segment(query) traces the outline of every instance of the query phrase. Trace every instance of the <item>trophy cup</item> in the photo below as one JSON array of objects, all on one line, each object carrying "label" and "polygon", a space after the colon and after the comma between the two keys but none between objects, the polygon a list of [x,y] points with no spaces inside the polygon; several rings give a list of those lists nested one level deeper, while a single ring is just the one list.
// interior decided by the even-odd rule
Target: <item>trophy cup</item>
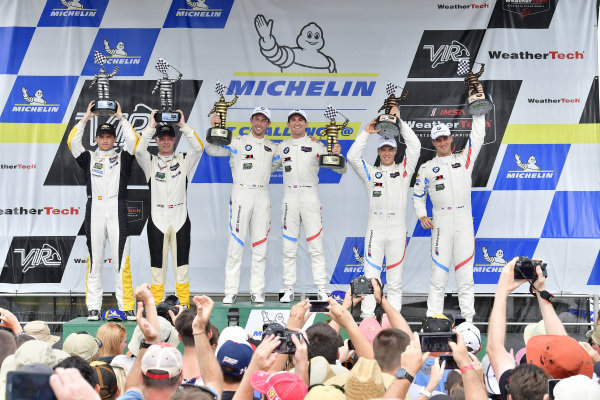
[{"label": "trophy cup", "polygon": [[[169,122],[176,123],[180,121],[180,114],[174,110],[173,103],[174,92],[173,87],[174,83],[178,82],[182,78],[183,74],[163,59],[163,58],[159,58],[155,66],[156,69],[162,74],[162,78],[158,79],[155,86],[152,91],[153,96],[159,89],[160,104],[161,109],[155,114],[155,122]],[[177,78],[170,80],[167,72],[169,67],[173,68],[178,74]]]},{"label": "trophy cup", "polygon": [[208,116],[216,112],[220,118],[220,123],[216,126],[208,129],[206,136],[207,142],[216,145],[229,145],[232,140],[232,133],[226,127],[226,121],[227,109],[236,103],[239,96],[235,95],[234,99],[226,103],[224,95],[226,87],[217,80],[215,92],[220,96],[218,101],[214,103],[213,107],[208,114]]},{"label": "trophy cup", "polygon": [[[340,113],[330,105],[328,105],[324,113],[325,117],[330,120],[330,123],[325,126],[325,132],[327,143],[327,154],[324,154],[319,157],[319,166],[325,168],[336,170],[343,170],[345,166],[345,158],[340,154],[333,154],[333,147],[338,141],[338,136],[342,129],[343,129],[349,124],[349,119]],[[337,124],[334,117],[338,114],[342,115],[346,121],[342,124]]]},{"label": "trophy cup", "polygon": [[378,116],[375,125],[375,129],[380,129],[379,135],[390,138],[399,136],[401,131],[400,119],[394,115],[390,114],[392,107],[397,106],[399,102],[403,100],[407,97],[407,93],[406,89],[402,88],[403,89],[400,97],[395,97],[395,90],[401,87],[387,81],[386,90],[388,96],[385,100],[384,103],[378,112],[384,111],[384,114]]},{"label": "trophy cup", "polygon": [[479,77],[484,73],[484,64],[480,64],[481,66],[480,71],[474,74],[471,67],[470,69],[468,59],[460,59],[457,74],[462,75],[466,74],[464,87],[464,91],[468,95],[466,104],[468,112],[472,115],[482,115],[488,113],[493,107],[493,103],[490,95],[485,93],[479,81]]},{"label": "trophy cup", "polygon": [[117,109],[116,101],[110,99],[109,84],[109,80],[116,75],[119,68],[117,65],[111,74],[107,74],[104,66],[107,62],[107,58],[99,52],[95,50],[94,59],[94,63],[101,65],[100,71],[95,75],[93,80],[89,87],[91,90],[96,83],[97,87],[98,96],[92,109],[92,111],[104,116],[114,114]]}]

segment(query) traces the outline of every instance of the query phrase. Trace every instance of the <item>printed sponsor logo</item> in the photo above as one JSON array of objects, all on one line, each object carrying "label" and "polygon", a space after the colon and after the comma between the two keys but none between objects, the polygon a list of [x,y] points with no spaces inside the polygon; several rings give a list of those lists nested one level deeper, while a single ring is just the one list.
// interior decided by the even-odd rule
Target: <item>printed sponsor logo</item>
[{"label": "printed sponsor logo", "polygon": [[[332,284],[348,284],[356,277],[364,274],[363,266],[364,264],[364,251],[365,237],[346,237],[345,241],[339,256],[332,276],[330,282]],[[385,267],[386,263],[384,258],[384,269],[381,275],[382,282],[386,284],[386,278]]]},{"label": "printed sponsor logo", "polygon": [[512,258],[520,256],[526,256],[532,259],[539,239],[477,239],[475,241],[475,258],[473,270],[475,284],[497,284],[501,272],[503,268]]},{"label": "printed sponsor logo", "polygon": [[580,103],[580,98],[566,98],[563,97],[559,98],[528,98],[528,103],[537,104],[567,104]]},{"label": "printed sponsor logo", "polygon": [[100,69],[98,65],[94,63],[94,56],[96,50],[100,52],[107,58],[107,64],[114,64],[119,66],[118,76],[143,76],[155,43],[161,29],[114,29],[102,28],[98,30],[97,35],[91,48],[81,74],[84,75],[95,75]]},{"label": "printed sponsor logo", "polygon": [[551,3],[549,0],[501,0],[501,4],[504,11],[517,14],[524,17],[544,12],[549,11]]},{"label": "printed sponsor logo", "polygon": [[454,5],[446,4],[437,4],[437,8],[443,10],[457,10],[478,9],[485,9],[490,8],[490,7],[489,3],[477,4],[472,3],[468,4],[452,4]]},{"label": "printed sponsor logo", "polygon": [[0,27],[0,46],[3,50],[3,58],[0,64],[0,74],[18,74],[20,68],[25,55],[34,33],[35,29],[34,27]]},{"label": "printed sponsor logo", "polygon": [[63,26],[98,27],[101,22],[107,6],[108,2],[104,1],[80,0],[48,0],[39,21],[38,26],[50,27]]},{"label": "printed sponsor logo", "polygon": [[[498,0],[495,5],[487,28],[529,29],[548,29],[557,6],[558,0]],[[590,11],[592,11],[592,7],[590,3]]]},{"label": "printed sponsor logo", "polygon": [[0,216],[3,215],[79,215],[80,207],[73,207],[63,208],[48,206],[43,207],[39,208],[28,208],[21,206],[17,206],[10,208],[0,208]]},{"label": "printed sponsor logo", "polygon": [[508,145],[494,187],[495,190],[554,190],[558,182],[567,155],[570,148],[569,144],[560,144],[558,145]]},{"label": "printed sponsor logo", "polygon": [[409,78],[428,78],[457,77],[457,70],[459,61],[463,59],[475,58],[478,53],[483,37],[485,30],[443,31],[425,30],[423,33],[409,73]]},{"label": "printed sponsor logo", "polygon": [[40,237],[13,237],[10,247],[7,254],[4,266],[0,275],[0,282],[12,284],[33,283],[60,283],[68,260],[74,243],[75,237],[65,236],[44,236]]},{"label": "printed sponsor logo", "polygon": [[233,0],[201,0],[197,1],[189,0],[174,0],[171,4],[168,14],[163,27],[168,28],[178,27],[193,28],[224,28],[228,19],[233,4]]},{"label": "printed sponsor logo", "polygon": [[0,165],[0,169],[5,170],[30,170],[37,169],[37,163],[25,164],[21,163],[13,164],[7,164],[3,163],[1,164]]},{"label": "printed sponsor logo", "polygon": [[543,53],[526,51],[514,52],[510,52],[499,50],[489,50],[488,54],[491,60],[498,59],[523,60],[548,60],[546,59],[555,60],[583,60],[584,58],[585,51],[563,52],[555,50]]},{"label": "printed sponsor logo", "polygon": [[1,116],[0,117],[0,122],[22,122],[45,123],[59,123],[61,122],[77,81],[77,77],[71,76],[54,77],[34,76],[18,76],[14,84]]},{"label": "printed sponsor logo", "polygon": [[347,80],[341,81],[333,79],[329,80],[286,80],[282,79],[272,80],[240,80],[232,79],[229,84],[230,90],[237,95],[254,96],[261,96],[265,95],[277,97],[282,96],[318,96],[337,97],[339,96],[368,97],[372,95],[376,85],[376,81],[358,80]]}]

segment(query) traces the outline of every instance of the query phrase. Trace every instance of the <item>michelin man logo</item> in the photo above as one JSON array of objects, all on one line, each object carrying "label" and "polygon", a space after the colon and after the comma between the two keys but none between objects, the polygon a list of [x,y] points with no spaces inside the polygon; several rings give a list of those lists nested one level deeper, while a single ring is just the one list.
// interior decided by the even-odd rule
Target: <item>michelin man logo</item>
[{"label": "michelin man logo", "polygon": [[353,246],[352,251],[353,249],[354,259],[360,264],[364,264],[364,256],[361,256],[357,247],[355,246]]},{"label": "michelin man logo", "polygon": [[103,42],[104,44],[105,51],[110,55],[114,57],[127,57],[128,53],[125,51],[125,47],[124,42],[120,41],[117,43],[116,48],[110,48],[109,41],[105,39]]},{"label": "michelin man logo", "polygon": [[505,265],[508,263],[507,262],[504,258],[504,252],[502,249],[498,249],[495,254],[495,256],[489,256],[488,250],[487,247],[483,246],[482,249],[484,259],[489,263],[493,265]]},{"label": "michelin man logo", "polygon": [[73,1],[65,0],[61,0],[61,3],[66,7],[69,9],[83,9],[84,7],[79,0],[71,0]]},{"label": "michelin man logo", "polygon": [[275,66],[279,67],[282,73],[286,69],[313,71],[316,70],[324,70],[331,73],[337,72],[336,65],[334,59],[328,56],[321,51],[325,44],[322,28],[314,22],[307,23],[300,31],[296,39],[296,47],[291,47],[283,45],[279,45],[272,33],[273,24],[273,20],[267,20],[264,16],[259,14],[255,18],[254,22],[255,28],[260,38],[259,41],[260,50],[264,57]]},{"label": "michelin man logo", "polygon": [[22,92],[24,100],[30,104],[37,105],[43,105],[47,104],[46,100],[44,99],[43,98],[43,91],[39,88],[35,93],[33,97],[28,95],[27,89],[24,87],[22,87]]},{"label": "michelin man logo", "polygon": [[204,0],[196,1],[186,0],[187,6],[194,10],[205,10],[209,9],[209,7]]},{"label": "michelin man logo", "polygon": [[271,318],[266,310],[262,310],[261,313],[263,321],[263,324],[276,323],[278,323],[284,326],[286,325],[286,322],[284,317],[282,313],[278,312],[275,316],[274,318]]},{"label": "michelin man logo", "polygon": [[455,40],[453,40],[450,45],[441,45],[436,49],[434,45],[424,45],[423,48],[425,50],[429,50],[430,54],[430,60],[432,63],[431,68],[435,68],[439,65],[451,60],[452,61],[458,62],[462,59],[470,57],[470,53],[467,47],[463,44]]},{"label": "michelin man logo", "polygon": [[540,171],[541,169],[536,163],[536,157],[532,155],[528,158],[527,163],[522,163],[519,154],[515,153],[514,155],[516,162],[517,166],[526,172],[533,172]]}]

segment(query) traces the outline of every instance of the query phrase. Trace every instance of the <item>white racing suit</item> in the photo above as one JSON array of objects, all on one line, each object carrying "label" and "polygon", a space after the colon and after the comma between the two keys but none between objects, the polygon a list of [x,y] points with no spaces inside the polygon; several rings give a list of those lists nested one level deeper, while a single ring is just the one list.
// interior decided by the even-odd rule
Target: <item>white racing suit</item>
[{"label": "white racing suit", "polygon": [[427,316],[443,312],[444,297],[450,265],[453,260],[461,314],[467,321],[471,321],[475,313],[474,306],[474,285],[473,274],[474,252],[474,231],[471,207],[471,177],[474,164],[483,143],[485,135],[485,116],[473,116],[471,134],[463,151],[441,158],[437,156],[420,167],[415,183],[413,196],[415,212],[418,218],[426,216],[426,195],[429,194],[433,205],[433,221],[431,258],[432,256],[432,271],[428,301]]},{"label": "white racing suit", "polygon": [[229,156],[233,180],[233,184],[229,212],[229,225],[230,233],[225,270],[225,295],[238,293],[241,265],[244,246],[249,227],[252,249],[251,275],[249,287],[251,294],[263,296],[265,281],[265,268],[267,248],[267,239],[270,229],[270,213],[269,182],[272,170],[276,167],[278,159],[276,144],[264,138],[258,139],[251,133],[246,135],[234,137],[230,145],[220,146],[206,143],[206,152],[212,156]]},{"label": "white racing suit", "polygon": [[[402,301],[402,277],[407,241],[406,218],[406,207],[411,179],[417,164],[421,147],[419,139],[414,132],[403,120],[401,126],[401,134],[407,146],[403,162],[389,166],[382,166],[376,167],[365,162],[361,155],[370,135],[367,131],[362,131],[358,136],[348,152],[348,161],[358,175],[363,180],[369,199],[369,215],[364,248],[364,275],[368,278],[379,278],[382,270],[386,270],[388,288],[387,297],[391,305],[400,312]],[[362,317],[373,317],[376,305],[374,295],[368,295],[362,303],[361,313]],[[383,265],[384,256],[387,266]]]},{"label": "white racing suit", "polygon": [[[327,149],[322,143],[313,141],[307,135],[301,138],[285,140],[279,144],[279,161],[283,166],[283,181],[284,191],[282,207],[283,261],[283,282],[286,287],[293,287],[296,282],[296,261],[301,222],[303,224],[311,261],[314,284],[319,288],[324,287],[327,283],[323,245],[321,206],[318,195],[318,187],[319,157],[323,154],[327,154]],[[338,173],[344,173],[346,168]]]},{"label": "white racing suit", "polygon": [[168,156],[152,155],[146,150],[156,129],[149,127],[143,130],[136,152],[136,158],[146,177],[151,193],[151,203],[150,216],[148,220],[147,230],[152,276],[152,282],[151,289],[157,305],[163,300],[169,249],[171,253],[174,272],[176,294],[182,305],[189,306],[190,294],[188,272],[191,224],[189,218],[187,208],[187,185],[194,167],[201,157],[204,150],[204,145],[193,129],[186,124],[181,130],[182,134],[186,137],[190,145],[188,153],[178,153]]},{"label": "white racing suit", "polygon": [[129,247],[127,209],[127,185],[134,156],[133,155],[137,140],[137,135],[129,123],[120,119],[120,125],[123,136],[124,144],[122,151],[111,150],[104,152],[98,148],[94,151],[85,150],[82,139],[85,126],[81,121],[75,125],[69,134],[67,142],[69,149],[84,172],[87,196],[86,214],[84,223],[88,253],[88,259],[86,277],[86,303],[88,310],[102,310],[102,271],[106,238],[109,240],[111,259],[114,268],[115,294],[119,309],[129,311],[134,309],[134,303],[129,256]]}]

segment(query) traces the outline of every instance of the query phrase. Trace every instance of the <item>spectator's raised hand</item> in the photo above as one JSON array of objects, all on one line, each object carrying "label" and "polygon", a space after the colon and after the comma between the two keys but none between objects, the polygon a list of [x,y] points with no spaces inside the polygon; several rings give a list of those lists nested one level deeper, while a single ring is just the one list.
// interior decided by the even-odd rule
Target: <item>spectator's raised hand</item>
[{"label": "spectator's raised hand", "polygon": [[24,331],[23,330],[17,318],[13,313],[6,309],[0,307],[0,326],[11,330],[15,336],[16,335]]},{"label": "spectator's raised hand", "polygon": [[259,370],[268,371],[277,359],[278,353],[274,353],[275,349],[280,345],[280,336],[270,335],[263,339],[259,345],[254,352],[250,363],[249,370]]},{"label": "spectator's raised hand", "polygon": [[409,344],[402,355],[401,360],[401,367],[414,377],[428,358],[430,353],[428,352],[422,354],[419,336],[417,332],[413,332],[413,335]]},{"label": "spectator's raised hand", "polygon": [[371,281],[373,288],[373,294],[377,303],[381,303],[383,298],[382,287],[381,281],[377,278],[372,278]]},{"label": "spectator's raised hand", "polygon": [[171,318],[172,324],[175,325],[176,320],[179,315],[183,312],[184,308],[185,307],[179,304],[178,304],[174,306],[177,308],[177,314],[176,314],[170,309],[169,308],[168,313]]},{"label": "spectator's raised hand", "polygon": [[451,341],[449,343],[450,347],[452,350],[452,355],[458,366],[460,368],[464,367],[472,363],[471,359],[468,352],[463,336],[460,332],[456,332],[457,342],[455,343]]},{"label": "spectator's raised hand", "polygon": [[306,299],[296,304],[290,309],[290,313],[287,324],[287,328],[292,330],[297,329],[301,329],[310,317],[312,313],[306,313],[310,308],[310,304],[308,299]]},{"label": "spectator's raised hand", "polygon": [[500,275],[497,287],[497,293],[502,293],[507,295],[523,284],[527,280],[518,280],[514,278],[514,269],[516,262],[519,258],[515,257],[504,266]]},{"label": "spectator's raised hand", "polygon": [[160,330],[158,329],[150,322],[143,316],[144,307],[144,303],[140,301],[138,304],[136,317],[137,323],[140,328],[141,332],[143,333],[145,342],[149,344],[152,344],[160,342]]},{"label": "spectator's raised hand", "polygon": [[142,302],[147,306],[154,305],[155,303],[153,295],[151,291],[151,288],[149,284],[145,283],[141,285],[136,287],[134,293],[134,297]]},{"label": "spectator's raised hand", "polygon": [[343,346],[339,347],[338,350],[339,357],[338,358],[340,363],[343,363],[349,359],[354,355],[355,351],[349,349],[349,339],[345,339]]},{"label": "spectator's raised hand", "polygon": [[351,291],[351,290],[350,286],[346,292],[342,305],[342,307],[348,310],[352,307],[354,307],[358,305],[363,299],[364,301],[364,296],[352,296]]},{"label": "spectator's raised hand", "polygon": [[214,301],[209,297],[204,295],[202,296],[194,296],[193,301],[197,308],[197,313],[194,319],[192,324],[193,332],[205,332],[206,326],[208,325],[211,313],[214,306]]},{"label": "spectator's raised hand", "polygon": [[442,380],[445,371],[446,361],[443,361],[440,365],[439,358],[440,357],[436,357],[433,364],[431,368],[430,376],[428,384],[426,386],[426,391],[432,392],[439,384]]},{"label": "spectator's raised hand", "polygon": [[328,305],[327,308],[330,312],[324,313],[342,327],[345,327],[354,322],[353,318],[349,311],[332,298],[328,298],[329,307]]},{"label": "spectator's raised hand", "polygon": [[56,368],[53,375],[50,376],[50,385],[55,395],[58,400],[96,400],[94,399],[100,400],[100,396],[96,392],[92,386],[83,378],[78,370],[74,368]]},{"label": "spectator's raised hand", "polygon": [[600,355],[589,343],[585,342],[579,342],[579,343],[584,350],[589,354],[594,364],[598,362],[600,362]]},{"label": "spectator's raised hand", "polygon": [[308,343],[307,339],[305,335],[302,336],[302,340],[295,335],[292,335],[291,338],[296,348],[296,350],[293,356],[293,361],[295,368],[295,373],[303,379],[307,385],[309,384],[308,379]]}]

